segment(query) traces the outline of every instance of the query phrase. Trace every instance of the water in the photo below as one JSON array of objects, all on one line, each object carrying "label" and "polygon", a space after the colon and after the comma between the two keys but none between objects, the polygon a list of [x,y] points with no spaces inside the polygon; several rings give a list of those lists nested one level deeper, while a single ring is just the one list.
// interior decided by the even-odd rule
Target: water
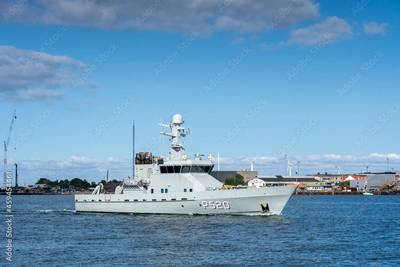
[{"label": "water", "polygon": [[[73,211],[73,196],[14,196],[15,215],[14,220],[14,252],[12,266],[361,266],[400,266],[400,196],[294,196],[290,201],[282,217],[200,216],[123,215],[77,214]],[[0,250],[5,252],[4,227],[2,229],[1,245]],[[0,266],[5,265],[4,253],[1,252]],[[1,218],[4,223],[4,209],[1,209]]]}]

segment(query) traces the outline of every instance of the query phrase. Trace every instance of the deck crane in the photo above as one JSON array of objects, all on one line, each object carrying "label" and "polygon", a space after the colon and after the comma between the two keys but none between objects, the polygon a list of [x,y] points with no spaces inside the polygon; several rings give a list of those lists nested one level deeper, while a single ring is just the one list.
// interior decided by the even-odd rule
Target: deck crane
[{"label": "deck crane", "polygon": [[10,124],[6,140],[4,140],[4,186],[6,186],[7,182],[7,177],[8,171],[7,164],[8,148],[10,144],[11,135],[12,133],[13,127],[17,118],[16,111],[15,109],[10,123]]}]

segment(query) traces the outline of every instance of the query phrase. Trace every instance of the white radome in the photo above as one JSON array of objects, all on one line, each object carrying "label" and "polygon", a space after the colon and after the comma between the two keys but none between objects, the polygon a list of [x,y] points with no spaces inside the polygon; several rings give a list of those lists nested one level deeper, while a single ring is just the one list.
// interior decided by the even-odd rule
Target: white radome
[{"label": "white radome", "polygon": [[183,118],[182,115],[178,114],[174,114],[176,115],[173,115],[172,119],[172,123],[175,124],[183,124],[184,120],[183,122]]}]

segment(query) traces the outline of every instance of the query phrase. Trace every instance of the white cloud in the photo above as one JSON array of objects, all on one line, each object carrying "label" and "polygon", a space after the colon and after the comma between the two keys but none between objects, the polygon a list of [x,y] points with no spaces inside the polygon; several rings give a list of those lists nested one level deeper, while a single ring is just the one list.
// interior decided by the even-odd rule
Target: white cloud
[{"label": "white cloud", "polygon": [[313,45],[322,45],[330,43],[342,38],[349,37],[352,35],[352,27],[344,20],[340,18],[336,17],[330,17],[319,23],[306,27],[294,30],[290,32],[290,37],[288,43],[290,44]]},{"label": "white cloud", "polygon": [[22,182],[29,184],[35,183],[39,178],[44,177],[54,179],[68,179],[77,177],[81,178],[85,178],[91,181],[99,181],[104,178],[107,170],[110,170],[110,179],[123,179],[130,175],[131,175],[131,160],[127,158],[119,158],[97,159],[90,158],[83,156],[72,156],[62,160],[23,160],[19,161],[20,175]]},{"label": "white cloud", "polygon": [[369,23],[364,23],[363,28],[365,34],[370,35],[385,35],[389,27],[389,24],[387,23],[367,22]]},{"label": "white cloud", "polygon": [[60,88],[74,86],[80,84],[77,73],[79,70],[83,70],[85,66],[82,62],[66,56],[52,55],[46,53],[29,50],[19,49],[12,46],[0,46],[0,98],[16,100],[36,100],[60,98],[64,95]]},{"label": "white cloud", "polygon": [[[339,169],[344,172],[356,172],[365,171],[368,165],[370,171],[386,171],[388,167],[387,159],[389,159],[390,169],[400,170],[400,154],[393,153],[385,154],[373,153],[365,156],[345,155],[336,154],[314,155],[310,155],[291,157],[289,159],[293,167],[293,174],[296,170],[297,161],[300,161],[301,173],[304,174],[312,174],[318,172],[335,172]],[[255,165],[255,168],[263,174],[285,174],[285,161],[282,155],[277,157],[241,157],[235,158],[221,157],[220,160],[221,167],[226,170],[249,169],[252,161]]]},{"label": "white cloud", "polygon": [[319,5],[312,0],[206,0],[202,1],[194,0],[143,0],[129,1],[119,0],[109,1],[87,0],[32,0],[23,1],[19,4],[12,1],[7,1],[0,4],[0,16],[6,21],[29,22],[56,25],[74,25],[114,29],[157,30],[192,32],[237,31],[251,32],[265,30],[270,28],[288,26],[305,20],[318,18],[319,14]]}]

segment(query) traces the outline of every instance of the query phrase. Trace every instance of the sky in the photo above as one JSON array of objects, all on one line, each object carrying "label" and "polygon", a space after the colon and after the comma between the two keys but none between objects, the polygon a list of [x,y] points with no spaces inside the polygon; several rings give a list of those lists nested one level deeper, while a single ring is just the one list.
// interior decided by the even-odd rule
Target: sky
[{"label": "sky", "polygon": [[378,0],[332,1],[294,0],[230,0],[180,1],[176,0],[96,1],[5,0],[0,2],[0,107],[1,135],[6,140],[13,111],[17,109],[17,119],[10,137],[9,161],[20,165],[20,184],[33,184],[40,176],[55,179],[81,177],[93,181],[101,181],[108,169],[113,178],[121,179],[131,174],[132,120],[136,125],[136,149],[162,155],[168,153],[168,141],[159,136],[159,122],[168,122],[174,113],[181,113],[192,134],[184,141],[189,154],[220,155],[221,170],[249,169],[251,162],[262,175],[285,174],[284,154],[288,155],[294,173],[299,165],[299,173],[383,171],[400,169],[399,117],[400,113],[400,93],[398,88],[400,73],[399,1]]}]

